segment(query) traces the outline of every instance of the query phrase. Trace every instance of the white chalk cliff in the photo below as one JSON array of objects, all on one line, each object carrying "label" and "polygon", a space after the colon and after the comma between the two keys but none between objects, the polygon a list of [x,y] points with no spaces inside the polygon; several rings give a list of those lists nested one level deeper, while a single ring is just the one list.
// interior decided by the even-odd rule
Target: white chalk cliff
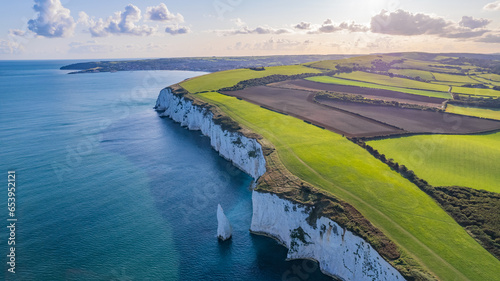
[{"label": "white chalk cliff", "polygon": [[252,197],[253,209],[252,223],[250,230],[256,233],[262,233],[273,237],[289,249],[287,259],[313,259],[318,261],[321,269],[325,274],[332,275],[343,280],[405,280],[403,276],[387,262],[366,242],[361,238],[346,230],[330,219],[323,217],[318,218],[314,225],[309,225],[306,220],[311,210],[302,205],[294,203],[288,200],[284,200],[273,194],[253,191]]},{"label": "white chalk cliff", "polygon": [[224,241],[232,237],[232,229],[230,225],[229,221],[225,215],[222,208],[220,204],[218,204],[217,211],[217,215],[218,225],[217,234],[218,238]]},{"label": "white chalk cliff", "polygon": [[[288,200],[282,199],[273,194],[253,191],[252,197],[253,207],[253,213],[251,231],[273,237],[279,241],[289,249],[287,259],[294,259],[306,258],[317,260],[322,271],[326,274],[345,280],[404,280],[403,276],[377,253],[371,246],[361,238],[350,232],[345,230],[332,220],[324,217],[318,218],[313,226],[309,225],[306,220],[309,215],[308,208]],[[162,116],[169,117],[192,130],[200,130],[205,135],[210,137],[212,147],[236,166],[251,176],[256,180],[266,172],[266,164],[261,145],[254,139],[249,138],[238,132],[223,131],[221,127],[213,122],[213,114],[206,109],[195,105],[190,101],[173,94],[170,89],[166,88],[161,91],[157,100],[155,108]]]},{"label": "white chalk cliff", "polygon": [[170,117],[170,118],[191,130],[201,130],[202,134],[209,137],[213,148],[218,151],[221,156],[230,161],[237,167],[253,177],[256,180],[266,172],[265,160],[260,143],[254,139],[248,138],[240,133],[234,132],[223,131],[221,127],[213,122],[213,114],[206,109],[193,105],[191,101],[182,98],[173,94],[169,88],[165,88],[160,93],[156,103],[155,109],[160,112],[164,112],[160,116]]}]

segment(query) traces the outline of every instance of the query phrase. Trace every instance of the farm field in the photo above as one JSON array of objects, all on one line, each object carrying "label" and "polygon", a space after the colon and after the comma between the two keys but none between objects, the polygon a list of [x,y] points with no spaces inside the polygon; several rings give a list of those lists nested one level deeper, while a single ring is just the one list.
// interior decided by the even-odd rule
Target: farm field
[{"label": "farm field", "polygon": [[[474,133],[500,129],[500,122],[465,116],[451,115],[447,113],[424,110],[401,108],[390,106],[335,101],[325,98],[316,98],[319,103],[313,101],[316,94],[307,91],[264,86],[257,86],[243,89],[244,90],[222,92],[223,94],[237,97],[279,112],[289,114],[298,118],[308,121],[332,131],[352,137],[367,137],[384,136],[407,133],[451,133],[455,134]],[[462,125],[457,127],[457,122]]]},{"label": "farm field", "polygon": [[500,81],[496,81],[492,79],[486,78],[489,76],[487,75],[475,75],[477,76],[473,76],[473,78],[478,80],[485,84],[489,84],[491,86],[500,86]]},{"label": "farm field", "polygon": [[397,134],[405,133],[404,131],[381,123],[379,122],[341,111],[329,108],[316,103],[313,100],[314,93],[301,90],[293,90],[263,86],[245,88],[244,90],[223,92],[225,94],[240,98],[265,107],[303,119],[326,128],[335,132],[349,136],[373,136]]},{"label": "farm field", "polygon": [[294,89],[301,89],[313,92],[321,91],[340,92],[362,95],[367,98],[380,99],[391,101],[397,101],[403,103],[417,104],[432,107],[440,108],[445,100],[442,98],[431,97],[419,95],[415,95],[391,90],[372,88],[336,84],[316,82],[308,80],[300,79],[298,80],[290,80],[271,84],[271,86],[276,87]]},{"label": "farm field", "polygon": [[[355,72],[351,73],[343,73],[337,76],[342,78],[383,85],[398,87],[427,90],[432,91],[440,91],[447,92],[449,88],[448,85],[442,85],[434,83],[429,83],[417,81],[409,79],[395,77],[391,78],[388,76],[363,72]],[[460,86],[454,86],[452,90],[453,93],[458,93],[474,95],[496,96],[500,96],[500,91],[489,89],[480,89],[463,87],[459,87],[464,84],[477,84],[480,83],[466,76],[438,73],[433,73],[439,82],[446,84],[445,80],[454,83],[460,84]]]},{"label": "farm field", "polygon": [[493,119],[500,120],[500,109],[490,109],[482,108],[470,107],[466,107],[449,104],[448,104],[446,109],[446,113],[447,112],[464,115],[473,116],[484,118],[488,118]]},{"label": "farm field", "polygon": [[478,189],[482,189],[494,192],[500,192],[500,160],[500,133],[479,135],[426,135],[369,141],[368,144],[401,164],[414,171],[416,175],[427,180],[432,186],[463,186]]},{"label": "farm field", "polygon": [[451,98],[450,94],[444,92],[440,92],[423,90],[418,90],[399,87],[393,86],[388,86],[358,81],[349,80],[328,76],[317,76],[313,77],[306,78],[306,80],[311,81],[329,84],[333,84],[355,86],[376,89],[380,89],[400,92],[417,95],[447,99]]},{"label": "farm field", "polygon": [[220,89],[220,88],[233,86],[239,82],[239,81],[263,77],[275,74],[290,75],[305,73],[322,73],[318,70],[314,69],[302,66],[303,65],[293,65],[289,66],[284,66],[266,67],[264,71],[258,71],[247,69],[239,69],[223,71],[205,75],[196,78],[196,80],[188,80],[182,83],[182,86],[193,94],[200,91],[211,91]]},{"label": "farm field", "polygon": [[472,95],[479,96],[483,96],[500,97],[500,91],[495,90],[491,89],[471,88],[461,87],[453,87],[452,92],[455,93]]},{"label": "farm field", "polygon": [[432,84],[437,84],[447,86],[459,87],[463,85],[464,83],[457,82],[443,81],[431,81]]},{"label": "farm field", "polygon": [[413,59],[409,59],[402,63],[397,63],[393,65],[393,67],[405,69],[413,69],[427,71],[435,72],[456,73],[460,73],[465,70],[473,69],[475,67],[468,65],[462,65],[458,66],[459,70],[456,65],[451,65],[443,64],[439,62],[435,62],[425,61]]},{"label": "farm field", "polygon": [[357,56],[341,60],[326,60],[308,63],[303,64],[305,65],[314,68],[320,69],[328,71],[336,69],[336,66],[340,64],[346,66],[360,65],[361,66],[367,67],[371,66],[371,62],[376,59],[380,59],[387,63],[400,58],[386,55],[381,56],[373,55],[367,55],[365,56]]},{"label": "farm field", "polygon": [[[451,115],[446,113],[394,107],[393,106],[366,104],[350,102],[344,102],[336,101],[325,98],[321,99],[317,97],[316,100],[323,104],[358,114],[402,129],[407,132],[416,133],[451,133],[455,134],[474,133],[500,129],[500,122],[464,116]],[[460,123],[460,127],[455,125]]]},{"label": "farm field", "polygon": [[435,80],[439,81],[448,82],[452,82],[459,83],[463,85],[468,83],[477,84],[478,82],[474,80],[467,76],[463,75],[455,75],[451,74],[439,73],[435,72],[433,74],[435,78]]},{"label": "farm field", "polygon": [[414,78],[419,77],[423,79],[431,81],[432,80],[434,80],[434,78],[433,74],[429,71],[425,71],[413,69],[392,69],[388,72],[400,75],[404,75],[409,77],[413,77]]},{"label": "farm field", "polygon": [[358,71],[357,72],[347,73],[342,73],[335,76],[337,77],[359,81],[384,85],[404,88],[408,88],[426,90],[432,91],[443,92],[448,93],[449,87],[442,85],[438,85],[409,79],[394,77],[392,78],[388,76],[384,75],[370,73]]},{"label": "farm field", "polygon": [[[337,65],[348,66],[358,65],[364,67],[370,67],[373,60],[380,60],[386,63],[391,63],[392,68],[405,69],[436,72],[458,73],[476,68],[471,65],[459,65],[461,66],[443,64],[438,61],[432,61],[434,60],[448,58],[443,56],[439,57],[436,56],[424,58],[419,54],[417,54],[412,58],[410,54],[406,53],[404,55],[398,54],[369,55],[354,57],[343,60],[327,60],[303,64],[311,67],[326,70],[335,70]],[[404,59],[404,61],[400,60]]]},{"label": "farm field", "polygon": [[[403,92],[413,94],[445,98],[450,98],[450,96],[447,92],[449,88],[448,83],[440,82],[444,84],[421,82],[397,77],[391,78],[389,76],[360,72],[359,76],[353,74],[358,74],[358,72],[354,73],[344,73],[334,77],[326,76],[318,76],[307,78],[307,80],[325,83],[332,83],[344,85],[351,85],[372,88],[384,89]],[[466,87],[453,86],[452,91],[454,93],[482,96],[489,96],[500,97],[500,92],[492,89],[466,88]],[[479,82],[473,81],[477,84]],[[421,88],[423,90],[417,90]]]},{"label": "farm field", "polygon": [[408,181],[379,161],[371,157],[366,151],[337,134],[312,126],[292,117],[273,112],[247,102],[216,93],[204,93],[197,95],[207,102],[215,104],[235,120],[273,143],[284,165],[294,174],[314,185],[328,191],[354,205],[360,212],[394,241],[409,255],[413,256],[442,280],[492,280],[497,277],[490,269],[500,266],[500,262],[487,252],[474,240],[429,197]]},{"label": "farm field", "polygon": [[[498,172],[500,163],[490,164],[500,157],[500,133],[483,133],[479,135],[456,135],[500,130],[500,122],[473,117],[472,110],[455,106],[448,107],[449,113],[334,100],[322,101],[323,105],[314,102],[315,94],[320,91],[361,94],[365,98],[416,104],[439,108],[446,99],[450,99],[447,82],[453,86],[453,92],[465,91],[483,94],[490,93],[493,89],[476,89],[456,87],[464,81],[455,79],[469,77],[440,73],[439,77],[450,81],[421,82],[409,79],[395,78],[366,72],[342,73],[338,76],[317,76],[295,80],[256,80],[241,90],[218,93],[213,91],[234,85],[241,81],[276,74],[299,74],[308,72],[321,73],[316,67],[326,70],[335,69],[337,65],[368,66],[380,56],[368,56],[340,61],[317,62],[299,66],[269,68],[264,71],[242,70],[229,71],[229,78],[215,73],[184,81],[181,85],[203,101],[216,105],[226,114],[241,125],[262,136],[276,148],[279,159],[290,172],[313,185],[351,204],[403,250],[403,254],[412,257],[441,280],[494,280],[498,273],[491,268],[500,268],[500,261],[490,254],[475,240],[430,197],[416,186],[363,149],[340,135],[368,137],[394,135],[387,139],[366,141],[381,153],[414,171],[416,175],[435,186],[455,185],[500,192]],[[428,62],[406,59],[405,64],[421,65],[424,71],[413,69],[400,71],[411,74],[438,71],[460,72],[457,66],[448,66],[435,62]],[[429,133],[434,134],[396,137],[402,132]],[[382,62],[391,63],[400,57],[384,56]],[[482,111],[476,117],[484,117],[495,113]],[[460,65],[462,69],[473,69],[472,65]],[[459,110],[470,112],[469,116]],[[398,84],[404,81],[404,87]],[[434,133],[449,133],[444,135]]]},{"label": "farm field", "polygon": [[487,73],[477,73],[477,75],[486,79],[489,80],[496,82],[500,82],[500,76],[499,74]]},{"label": "farm field", "polygon": [[479,76],[473,76],[471,77],[480,83],[484,83],[482,84],[489,85],[491,87],[496,86],[500,86],[500,82],[496,82],[491,80],[489,80],[483,77]]}]

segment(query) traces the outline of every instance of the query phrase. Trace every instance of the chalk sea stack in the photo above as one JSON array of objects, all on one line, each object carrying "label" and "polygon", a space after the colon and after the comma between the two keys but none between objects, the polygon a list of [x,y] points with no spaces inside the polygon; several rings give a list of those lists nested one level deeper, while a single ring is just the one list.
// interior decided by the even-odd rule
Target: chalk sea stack
[{"label": "chalk sea stack", "polygon": [[224,241],[230,239],[232,235],[232,229],[230,225],[229,221],[225,215],[222,208],[220,204],[218,204],[217,215],[218,224],[218,228],[217,235],[220,240]]}]

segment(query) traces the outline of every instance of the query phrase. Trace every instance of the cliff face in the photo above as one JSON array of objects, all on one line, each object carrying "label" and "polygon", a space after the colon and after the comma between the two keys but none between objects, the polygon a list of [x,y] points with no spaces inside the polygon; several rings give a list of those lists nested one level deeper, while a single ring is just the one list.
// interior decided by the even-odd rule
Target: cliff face
[{"label": "cliff face", "polygon": [[260,233],[274,237],[289,249],[287,259],[296,259],[305,258],[317,260],[322,271],[326,274],[335,276],[343,280],[405,280],[401,274],[388,263],[366,242],[361,238],[346,230],[333,221],[324,217],[319,217],[311,226],[307,221],[310,212],[309,208],[281,198],[273,194],[253,191],[252,197],[253,209],[252,223],[250,230],[256,233]]},{"label": "cliff face", "polygon": [[[269,193],[253,191],[252,197],[253,211],[251,231],[273,237],[279,241],[289,249],[287,259],[307,258],[317,260],[320,264],[321,270],[326,274],[338,277],[343,280],[404,280],[403,276],[387,262],[365,241],[351,232],[345,230],[332,220],[320,216],[311,226],[306,220],[311,209]],[[195,105],[190,101],[174,94],[167,88],[161,91],[156,104],[155,109],[163,116],[169,117],[192,130],[200,130],[205,135],[210,137],[212,146],[225,158],[232,161],[234,165],[250,175],[256,180],[266,172],[266,164],[261,145],[254,139],[249,138],[238,132],[232,132],[224,131],[221,126],[214,123],[212,114],[209,110]]]},{"label": "cliff face", "polygon": [[193,105],[191,101],[182,98],[173,94],[169,88],[166,88],[161,91],[157,100],[155,108],[157,111],[162,112],[160,116],[170,117],[170,118],[191,130],[200,130],[204,135],[209,137],[213,148],[218,151],[221,156],[230,161],[237,167],[253,177],[256,180],[266,172],[265,159],[260,145],[257,140],[248,138],[240,133],[224,131],[221,126],[213,123],[213,114],[206,109]]}]

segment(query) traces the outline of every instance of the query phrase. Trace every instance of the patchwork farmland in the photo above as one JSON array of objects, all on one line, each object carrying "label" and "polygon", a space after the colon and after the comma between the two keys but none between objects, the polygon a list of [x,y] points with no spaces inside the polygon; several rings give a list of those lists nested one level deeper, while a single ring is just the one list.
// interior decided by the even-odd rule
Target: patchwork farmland
[{"label": "patchwork farmland", "polygon": [[[500,106],[500,92],[486,78],[498,78],[491,71],[466,58],[443,55],[413,53],[361,56],[342,60],[324,61],[284,67],[271,67],[259,70],[241,69],[214,73],[182,82],[183,95],[208,108],[217,108],[217,116],[226,116],[235,123],[230,127],[254,134],[259,138],[266,152],[267,168],[273,176],[260,178],[255,189],[276,193],[319,210],[328,202],[346,202],[358,211],[363,220],[368,221],[396,244],[399,257],[381,255],[410,280],[497,280],[500,275],[500,211],[498,167],[500,123],[496,114]],[[364,238],[367,234],[352,224],[347,228]],[[371,245],[381,245],[377,237],[370,237]],[[422,155],[417,163],[412,156],[416,151]]]}]

